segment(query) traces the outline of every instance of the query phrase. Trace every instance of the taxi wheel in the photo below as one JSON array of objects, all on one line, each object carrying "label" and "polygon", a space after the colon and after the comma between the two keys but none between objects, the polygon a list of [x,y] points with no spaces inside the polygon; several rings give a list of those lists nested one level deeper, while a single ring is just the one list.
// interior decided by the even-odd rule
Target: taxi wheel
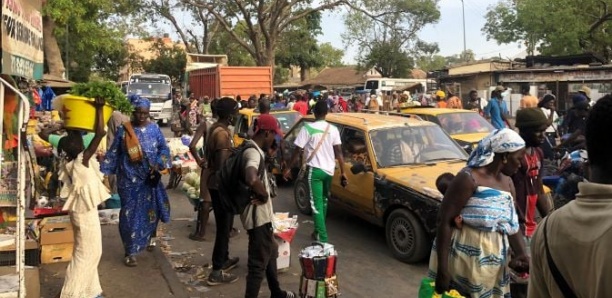
[{"label": "taxi wheel", "polygon": [[396,209],[388,217],[385,227],[387,244],[395,258],[407,263],[414,263],[422,261],[428,255],[430,247],[428,243],[428,238],[425,231],[420,223],[410,211],[406,209]]},{"label": "taxi wheel", "polygon": [[295,182],[294,191],[294,197],[296,205],[299,211],[303,214],[307,215],[311,215],[312,211],[311,207],[310,200],[309,188],[306,181],[300,180]]}]

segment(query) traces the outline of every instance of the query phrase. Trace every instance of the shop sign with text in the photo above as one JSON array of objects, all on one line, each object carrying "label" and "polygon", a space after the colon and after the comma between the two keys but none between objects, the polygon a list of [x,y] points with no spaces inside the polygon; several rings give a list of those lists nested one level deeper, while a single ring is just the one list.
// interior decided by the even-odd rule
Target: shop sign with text
[{"label": "shop sign with text", "polygon": [[42,79],[44,58],[43,43],[42,17],[41,12],[41,0],[2,0],[2,10],[1,14],[2,20],[1,32],[2,50],[2,73],[32,79]]}]

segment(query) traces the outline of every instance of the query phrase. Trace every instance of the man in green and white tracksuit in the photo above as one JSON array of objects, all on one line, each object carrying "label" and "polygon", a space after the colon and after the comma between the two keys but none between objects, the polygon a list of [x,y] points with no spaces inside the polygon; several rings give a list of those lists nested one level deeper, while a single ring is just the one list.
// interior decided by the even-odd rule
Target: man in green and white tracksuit
[{"label": "man in green and white tracksuit", "polygon": [[328,197],[331,190],[331,184],[335,169],[335,160],[337,159],[340,165],[340,169],[341,177],[338,177],[344,187],[347,183],[344,167],[344,162],[340,147],[341,143],[340,135],[338,129],[325,120],[328,110],[327,103],[323,101],[319,101],[314,106],[313,111],[316,121],[312,123],[305,123],[298,134],[294,143],[296,147],[291,160],[284,172],[284,176],[286,179],[290,178],[290,169],[295,165],[302,150],[304,151],[304,157],[308,167],[306,176],[309,186],[309,190],[315,227],[315,231],[312,235],[314,239],[323,242],[328,242],[328,237],[325,222],[327,210]]}]

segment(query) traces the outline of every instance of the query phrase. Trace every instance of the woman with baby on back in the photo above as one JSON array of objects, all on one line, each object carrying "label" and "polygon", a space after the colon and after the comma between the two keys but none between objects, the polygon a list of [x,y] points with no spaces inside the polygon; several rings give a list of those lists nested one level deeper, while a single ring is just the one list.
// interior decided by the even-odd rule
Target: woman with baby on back
[{"label": "woman with baby on back", "polygon": [[68,129],[67,135],[61,139],[58,145],[58,151],[62,159],[59,177],[63,184],[61,192],[61,196],[68,199],[64,205],[63,210],[69,211],[70,219],[73,227],[75,242],[71,261],[68,266],[64,283],[61,292],[57,297],[66,298],[102,298],[102,291],[99,280],[98,266],[102,253],[102,243],[101,230],[97,206],[110,197],[109,191],[103,182],[103,175],[100,171],[100,166],[95,155],[101,141],[105,136],[105,124],[103,116],[104,99],[98,98],[93,103],[96,109],[95,124],[95,135],[89,146],[85,149],[81,131]]}]

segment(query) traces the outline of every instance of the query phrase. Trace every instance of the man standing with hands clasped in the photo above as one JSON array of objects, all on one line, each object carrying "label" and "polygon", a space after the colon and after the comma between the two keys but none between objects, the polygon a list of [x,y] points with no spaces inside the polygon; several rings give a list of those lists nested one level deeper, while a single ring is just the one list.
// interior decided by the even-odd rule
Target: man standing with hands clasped
[{"label": "man standing with hands clasped", "polygon": [[325,223],[325,219],[327,211],[328,197],[337,159],[339,163],[341,184],[345,187],[348,183],[344,168],[344,161],[340,146],[341,141],[338,129],[324,120],[329,110],[325,101],[319,101],[314,106],[313,111],[315,118],[315,122],[311,123],[305,123],[298,134],[294,143],[296,146],[291,159],[283,173],[284,179],[291,179],[291,174],[290,169],[295,165],[303,149],[304,152],[304,163],[306,167],[302,167],[301,171],[305,171],[304,176],[308,180],[311,207],[315,226],[315,230],[312,235],[313,240],[324,242],[328,242],[328,237]]}]

